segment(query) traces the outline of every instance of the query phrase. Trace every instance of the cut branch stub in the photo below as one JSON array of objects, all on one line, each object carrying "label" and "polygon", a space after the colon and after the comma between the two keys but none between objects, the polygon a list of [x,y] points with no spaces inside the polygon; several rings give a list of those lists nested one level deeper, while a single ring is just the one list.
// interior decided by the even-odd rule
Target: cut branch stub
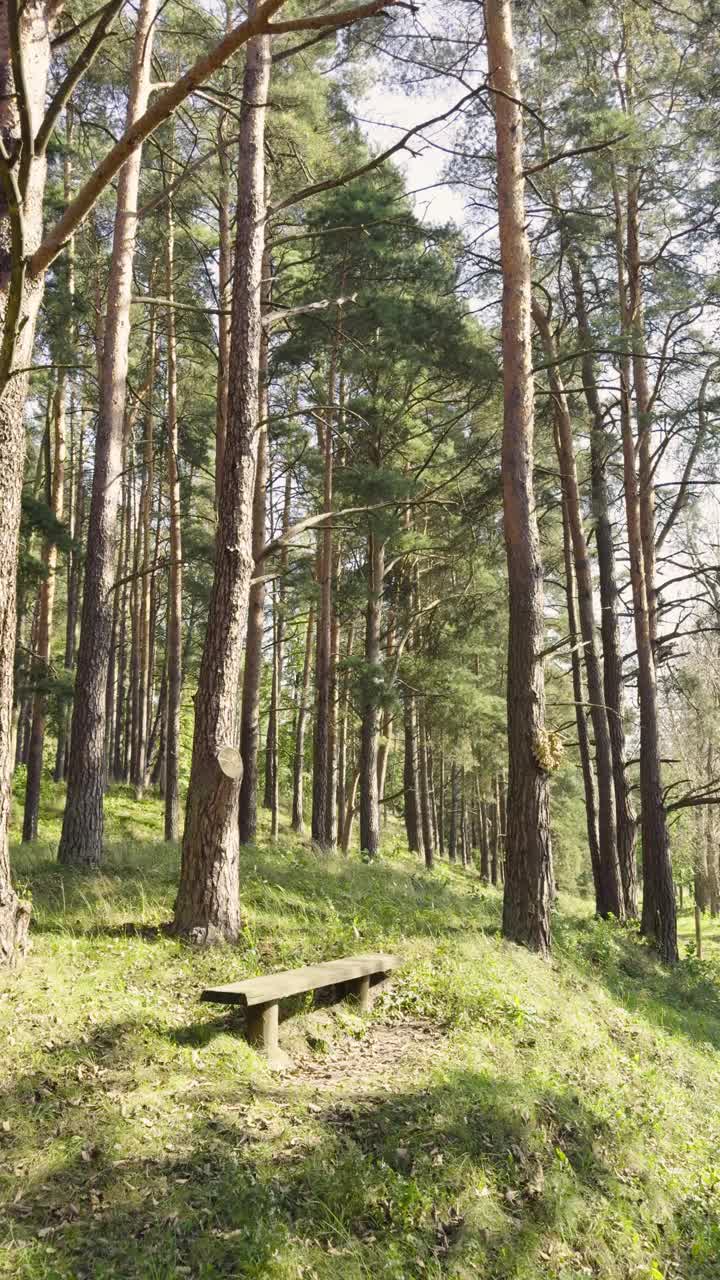
[{"label": "cut branch stub", "polygon": [[239,750],[229,745],[225,745],[219,749],[217,757],[219,766],[223,774],[229,778],[236,780],[241,780],[243,772],[243,765],[241,755]]}]

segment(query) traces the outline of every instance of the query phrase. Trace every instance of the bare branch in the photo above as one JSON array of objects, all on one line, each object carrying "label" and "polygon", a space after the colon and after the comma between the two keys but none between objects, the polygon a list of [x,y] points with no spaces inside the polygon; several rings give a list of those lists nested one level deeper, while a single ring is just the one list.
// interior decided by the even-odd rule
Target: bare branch
[{"label": "bare branch", "polygon": [[586,154],[593,153],[612,146],[628,137],[628,133],[626,132],[603,141],[556,153],[545,160],[523,170],[524,177],[536,174],[563,160]]},{"label": "bare branch", "polygon": [[446,120],[485,89],[484,86],[470,91],[445,112],[421,123],[408,130],[395,144],[364,164],[337,176],[305,187],[269,209],[269,213],[274,214],[294,205],[313,195],[341,186],[379,167],[394,154],[406,147],[408,141],[424,129]]}]

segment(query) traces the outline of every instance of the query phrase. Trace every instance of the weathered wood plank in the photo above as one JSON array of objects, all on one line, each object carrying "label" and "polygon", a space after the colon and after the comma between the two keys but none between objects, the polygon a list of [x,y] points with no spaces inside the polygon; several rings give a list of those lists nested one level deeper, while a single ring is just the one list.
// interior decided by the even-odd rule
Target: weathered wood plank
[{"label": "weathered wood plank", "polygon": [[385,974],[398,967],[400,960],[398,956],[382,953],[375,953],[341,959],[242,981],[237,983],[206,989],[201,996],[202,1001],[230,1004],[236,1003],[249,1007],[278,1000],[288,996],[314,990],[376,974]]}]

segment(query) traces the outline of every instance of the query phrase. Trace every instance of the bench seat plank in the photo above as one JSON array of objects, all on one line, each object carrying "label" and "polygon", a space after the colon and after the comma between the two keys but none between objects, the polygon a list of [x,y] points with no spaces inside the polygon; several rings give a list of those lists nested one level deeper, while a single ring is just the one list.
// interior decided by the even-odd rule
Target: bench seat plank
[{"label": "bench seat plank", "polygon": [[356,956],[245,980],[237,983],[206,989],[201,996],[201,1000],[215,1003],[240,1004],[248,1008],[282,999],[286,997],[376,974],[385,974],[399,966],[399,957],[390,954],[376,953]]}]

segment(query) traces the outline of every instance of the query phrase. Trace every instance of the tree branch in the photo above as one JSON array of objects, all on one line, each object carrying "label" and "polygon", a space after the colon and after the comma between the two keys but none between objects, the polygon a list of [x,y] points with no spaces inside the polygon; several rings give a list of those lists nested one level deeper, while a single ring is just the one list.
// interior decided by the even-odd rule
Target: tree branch
[{"label": "tree branch", "polygon": [[461,99],[445,112],[421,123],[408,130],[395,144],[364,164],[335,177],[305,187],[274,206],[270,206],[268,213],[273,215],[300,202],[308,197],[345,184],[379,167],[394,154],[404,148],[409,140],[426,128],[444,121],[483,91],[485,86],[468,92]]},{"label": "tree branch", "polygon": [[[66,209],[54,228],[50,230],[30,260],[30,271],[33,276],[41,275],[51,264],[92,208],[101,194],[132,153],[163,123],[169,118],[178,106],[245,44],[256,35],[271,31],[270,19],[286,0],[261,0],[254,15],[235,26],[214,48],[200,58],[168,89],[160,93],[144,114],[128,129],[106,155]],[[371,2],[338,15],[326,15],[327,25],[338,27],[393,6],[399,0],[371,0]],[[312,29],[317,23],[316,19],[300,19],[298,29]]]},{"label": "tree branch", "polygon": [[536,174],[565,159],[596,152],[614,145],[628,137],[628,133],[626,132],[609,139],[570,150],[559,152],[538,163],[523,170],[523,176],[527,177]]},{"label": "tree branch", "polygon": [[59,86],[47,109],[46,113],[35,140],[36,154],[42,154],[46,148],[56,122],[76,86],[92,64],[102,44],[109,34],[109,28],[122,7],[124,0],[110,0],[101,12],[101,16],[86,46],[69,69]]}]

